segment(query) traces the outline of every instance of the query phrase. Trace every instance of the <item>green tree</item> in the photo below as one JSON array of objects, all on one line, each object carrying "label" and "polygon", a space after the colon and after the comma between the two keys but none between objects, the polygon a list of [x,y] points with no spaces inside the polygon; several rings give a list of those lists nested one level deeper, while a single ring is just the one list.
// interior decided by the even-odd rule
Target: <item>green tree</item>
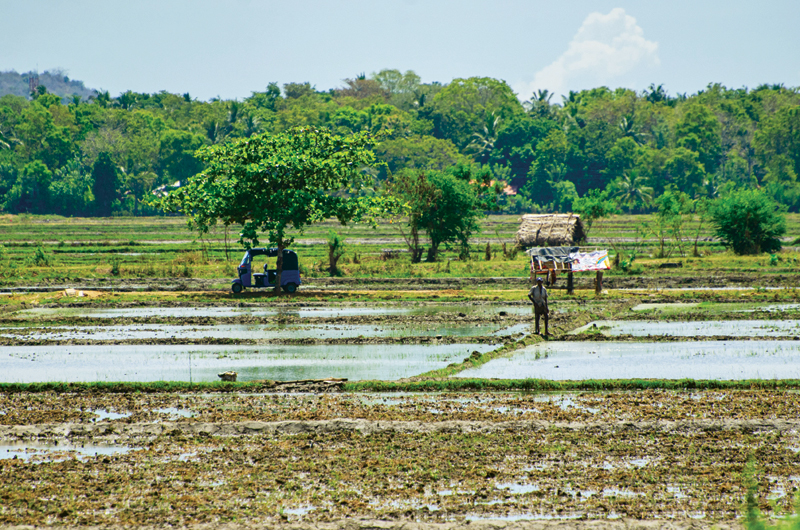
[{"label": "green tree", "polygon": [[410,232],[406,239],[412,254],[412,263],[421,260],[422,248],[419,242],[419,235],[423,230],[431,240],[426,261],[436,261],[441,245],[458,244],[461,256],[467,256],[469,251],[469,237],[480,230],[478,219],[483,216],[483,208],[486,204],[476,191],[486,181],[483,174],[463,165],[451,168],[446,171],[406,171],[394,176],[388,187],[389,192],[396,196],[409,207],[408,224]]},{"label": "green tree", "polygon": [[436,94],[431,105],[426,114],[434,123],[436,137],[449,139],[460,149],[464,149],[471,141],[474,133],[482,133],[491,115],[504,121],[524,112],[522,106],[511,89],[505,82],[489,78],[472,77],[467,79],[456,79]]},{"label": "green tree", "polygon": [[25,165],[18,175],[16,182],[6,196],[5,208],[13,212],[24,212],[38,214],[48,213],[50,206],[50,192],[49,188],[52,177],[52,173],[42,161],[35,160]]},{"label": "green tree", "polygon": [[781,108],[772,116],[764,120],[763,126],[756,131],[753,143],[755,154],[766,170],[763,180],[770,195],[781,203],[786,205],[793,211],[800,209],[800,147],[800,106],[795,105]]},{"label": "green tree", "polygon": [[707,173],[714,173],[719,165],[721,153],[721,141],[720,130],[721,126],[719,120],[709,107],[698,102],[689,105],[676,127],[676,135],[677,145],[696,152]]},{"label": "green tree", "polygon": [[704,185],[706,181],[706,172],[703,165],[700,161],[698,153],[682,147],[672,150],[671,156],[666,161],[664,166],[667,176],[665,180],[664,185],[670,184],[692,196],[698,195],[704,192]]},{"label": "green tree", "polygon": [[302,126],[277,135],[263,134],[231,143],[206,147],[198,153],[207,166],[203,172],[189,178],[184,186],[168,194],[159,204],[167,212],[182,212],[190,216],[190,227],[204,234],[216,223],[241,226],[239,241],[245,248],[258,245],[261,234],[266,234],[270,243],[278,247],[276,292],[280,290],[282,267],[282,250],[292,244],[295,238],[288,235],[289,229],[301,233],[309,225],[334,216],[343,224],[373,215],[388,203],[385,199],[358,195],[362,187],[369,183],[369,173],[361,170],[375,163],[372,147],[376,139],[367,133],[344,137],[331,134],[328,130]]},{"label": "green tree", "polygon": [[615,200],[611,196],[610,190],[606,189],[601,190],[597,189],[592,189],[585,196],[574,200],[572,206],[572,211],[581,215],[585,228],[585,232],[587,236],[593,225],[596,220],[618,213],[617,205]]},{"label": "green tree", "polygon": [[662,258],[669,257],[672,251],[667,252],[667,243],[669,239],[673,239],[681,255],[685,257],[683,225],[686,217],[694,211],[694,202],[688,194],[670,187],[653,201],[656,208],[655,221],[646,228],[659,240],[659,249],[655,257]]},{"label": "green tree", "polygon": [[647,209],[651,205],[653,198],[653,189],[646,185],[645,179],[635,170],[626,173],[611,183],[610,188],[619,205],[624,208],[630,213]]},{"label": "green tree", "polygon": [[90,215],[94,199],[92,191],[92,176],[85,171],[79,159],[75,158],[54,172],[49,188],[51,200],[51,209],[56,213],[67,216],[78,215]]},{"label": "green tree", "polygon": [[380,168],[380,178],[385,178],[388,173],[397,173],[404,169],[424,169],[443,170],[457,163],[464,161],[466,157],[460,154],[454,145],[448,140],[442,140],[427,136],[410,136],[412,137],[391,139],[381,142],[375,149],[376,156],[386,164]]},{"label": "green tree", "polygon": [[[530,169],[527,182],[521,191],[523,195],[543,206],[550,204],[556,199],[556,192],[559,187],[559,183],[563,181],[567,172],[567,166],[570,144],[566,134],[561,129],[552,129],[543,140],[538,143],[536,149],[536,157]],[[578,198],[576,192],[573,198]],[[572,190],[576,191],[573,183]]]},{"label": "green tree", "polygon": [[781,207],[761,190],[740,190],[710,202],[710,214],[717,234],[728,247],[738,254],[758,254],[764,252],[775,252],[781,249],[781,236],[786,232],[785,217],[780,211]]},{"label": "green tree", "polygon": [[188,131],[168,130],[161,135],[160,150],[160,168],[164,174],[175,180],[184,181],[202,170],[202,162],[195,156],[195,152],[204,144],[203,137]]},{"label": "green tree", "polygon": [[92,190],[95,200],[95,214],[101,217],[110,217],[112,213],[114,202],[117,198],[118,184],[119,186],[117,169],[112,160],[110,155],[106,153],[100,153],[92,168],[92,175],[93,183]]}]

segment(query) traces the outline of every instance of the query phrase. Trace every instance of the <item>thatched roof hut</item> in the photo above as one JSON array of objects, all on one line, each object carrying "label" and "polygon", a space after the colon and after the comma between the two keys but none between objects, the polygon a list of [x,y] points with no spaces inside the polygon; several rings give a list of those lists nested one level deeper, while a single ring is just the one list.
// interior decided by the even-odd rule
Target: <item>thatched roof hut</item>
[{"label": "thatched roof hut", "polygon": [[518,246],[523,247],[554,246],[566,246],[573,245],[585,239],[586,235],[579,214],[568,213],[566,214],[526,214],[522,216],[520,227],[515,238]]}]

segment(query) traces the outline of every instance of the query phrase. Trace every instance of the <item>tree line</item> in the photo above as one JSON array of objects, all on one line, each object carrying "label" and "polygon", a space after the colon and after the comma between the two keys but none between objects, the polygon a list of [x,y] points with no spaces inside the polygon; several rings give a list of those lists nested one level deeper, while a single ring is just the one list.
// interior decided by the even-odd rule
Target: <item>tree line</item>
[{"label": "tree line", "polygon": [[659,199],[667,192],[684,194],[693,201],[725,197],[742,190],[757,190],[789,211],[800,211],[800,90],[779,85],[763,85],[753,89],[730,89],[715,83],[692,95],[671,95],[659,84],[641,92],[603,87],[570,93],[559,101],[544,89],[521,101],[504,81],[479,76],[445,83],[423,83],[414,71],[386,70],[345,80],[340,88],[320,92],[308,83],[272,84],[242,100],[199,101],[186,94],[125,92],[114,98],[102,90],[89,98],[50,93],[44,84],[27,98],[10,94],[0,97],[0,203],[5,212],[92,216],[158,214],[148,198],[175,188],[207,168],[198,150],[264,134],[278,135],[299,127],[322,128],[338,136],[381,135],[373,149],[377,162],[369,171],[375,187],[388,186],[417,198],[426,196],[420,176],[452,190],[477,180],[517,194],[499,193],[493,201],[479,206],[510,213],[585,210],[606,202],[630,213],[659,211]]}]

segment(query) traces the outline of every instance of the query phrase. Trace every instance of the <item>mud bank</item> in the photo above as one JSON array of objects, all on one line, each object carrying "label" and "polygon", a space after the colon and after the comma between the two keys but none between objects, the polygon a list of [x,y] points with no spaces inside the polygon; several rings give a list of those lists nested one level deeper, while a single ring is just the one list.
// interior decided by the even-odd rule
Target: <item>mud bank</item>
[{"label": "mud bank", "polygon": [[0,426],[0,439],[17,440],[52,438],[90,438],[94,441],[124,443],[135,443],[161,436],[213,436],[228,437],[257,435],[276,436],[308,434],[320,436],[342,433],[357,433],[368,436],[379,433],[430,434],[488,434],[505,431],[511,433],[544,432],[553,430],[582,432],[587,434],[632,433],[664,433],[692,435],[730,431],[745,434],[792,434],[796,436],[800,430],[800,420],[772,420],[760,419],[738,420],[713,420],[594,422],[502,421],[491,422],[459,421],[424,422],[416,421],[374,421],[354,419],[335,419],[334,420],[304,421],[214,423],[190,422],[124,423],[101,422],[90,424],[47,424],[20,426]]}]

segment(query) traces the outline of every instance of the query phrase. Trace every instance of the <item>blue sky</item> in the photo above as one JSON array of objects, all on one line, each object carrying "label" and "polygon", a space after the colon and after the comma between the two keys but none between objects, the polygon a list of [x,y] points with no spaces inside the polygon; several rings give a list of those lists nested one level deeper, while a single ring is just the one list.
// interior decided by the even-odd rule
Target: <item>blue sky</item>
[{"label": "blue sky", "polygon": [[734,88],[771,82],[800,87],[800,4],[797,0],[731,1],[675,0],[668,2],[639,1],[439,0],[303,0],[281,1],[139,0],[135,2],[83,0],[0,0],[0,71],[61,68],[90,87],[108,90],[113,97],[124,91],[190,93],[198,99],[247,97],[252,91],[263,90],[269,82],[310,82],[320,90],[342,86],[342,79],[387,68],[415,71],[425,81],[448,82],[456,77],[485,76],[506,80],[525,100],[534,90],[545,88],[559,93],[602,85],[642,90],[652,83],[663,84],[669,93],[694,93],[715,81]]}]

